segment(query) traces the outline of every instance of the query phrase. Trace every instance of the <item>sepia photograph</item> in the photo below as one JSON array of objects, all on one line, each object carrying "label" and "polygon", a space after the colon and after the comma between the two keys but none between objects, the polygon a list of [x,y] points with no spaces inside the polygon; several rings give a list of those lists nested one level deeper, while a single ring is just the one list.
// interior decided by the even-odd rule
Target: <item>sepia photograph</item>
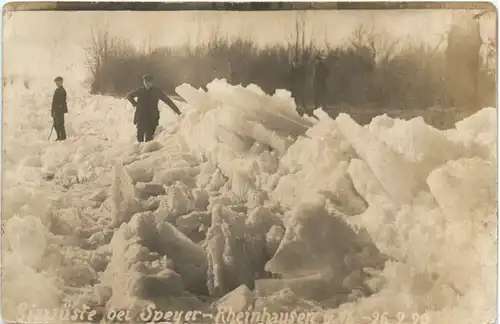
[{"label": "sepia photograph", "polygon": [[498,19],[495,5],[485,2],[386,3],[308,2],[149,2],[14,2],[3,5],[1,209],[1,318],[7,323],[246,324],[494,324],[497,318],[498,256],[497,190]]}]

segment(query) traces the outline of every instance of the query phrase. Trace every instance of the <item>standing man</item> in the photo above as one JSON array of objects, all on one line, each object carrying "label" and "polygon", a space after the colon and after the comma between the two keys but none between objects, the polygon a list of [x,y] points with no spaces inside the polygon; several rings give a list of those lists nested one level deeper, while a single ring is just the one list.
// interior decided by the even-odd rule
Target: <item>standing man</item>
[{"label": "standing man", "polygon": [[53,98],[52,104],[51,115],[53,119],[53,126],[56,132],[57,136],[56,141],[62,141],[66,139],[66,134],[64,122],[64,116],[68,111],[67,109],[66,92],[63,86],[63,78],[59,76],[54,79],[54,81],[57,87],[54,93]]},{"label": "standing man", "polygon": [[137,129],[137,139],[139,142],[150,141],[153,139],[156,128],[158,126],[159,118],[158,101],[161,100],[171,108],[176,114],[180,115],[181,113],[177,106],[159,88],[153,86],[153,77],[149,75],[146,75],[142,77],[143,82],[143,86],[132,92],[127,95],[127,98],[132,104],[136,108],[134,116],[134,123]]},{"label": "standing man", "polygon": [[326,88],[327,79],[329,75],[329,71],[328,68],[324,62],[323,57],[319,53],[316,58],[316,61],[314,77],[314,93],[315,109],[320,107],[325,108],[326,104]]}]

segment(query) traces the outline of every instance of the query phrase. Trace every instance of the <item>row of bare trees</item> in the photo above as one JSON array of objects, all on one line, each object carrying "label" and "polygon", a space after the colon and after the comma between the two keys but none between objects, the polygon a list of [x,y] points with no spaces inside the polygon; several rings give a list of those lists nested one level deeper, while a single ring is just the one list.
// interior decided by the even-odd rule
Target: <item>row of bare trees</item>
[{"label": "row of bare trees", "polygon": [[[478,53],[483,45],[473,22],[478,20],[468,20],[470,33],[462,33],[459,25],[452,28],[434,48],[424,45],[405,45],[376,33],[374,29],[361,26],[355,30],[348,44],[339,45],[327,44],[321,51],[308,33],[315,27],[309,25],[304,13],[298,13],[287,44],[267,47],[257,47],[251,40],[243,38],[230,40],[222,35],[217,25],[212,31],[212,39],[209,43],[179,48],[154,48],[149,41],[140,51],[125,40],[110,35],[106,30],[94,30],[87,50],[92,92],[116,95],[123,95],[132,88],[137,87],[141,74],[154,72],[159,86],[172,93],[178,84],[186,82],[201,87],[215,78],[227,78],[231,84],[258,84],[265,92],[272,93],[277,89],[298,87],[303,90],[295,94],[296,99],[309,106],[312,102],[312,93],[314,69],[314,57],[320,52],[329,70],[327,101],[330,107],[346,106],[367,107],[374,109],[402,108],[421,109],[436,105],[447,106],[463,106],[472,109],[496,103],[496,71],[486,71],[483,57]],[[291,84],[290,71],[299,66],[303,73],[295,85]],[[496,58],[496,49],[490,57]]]}]

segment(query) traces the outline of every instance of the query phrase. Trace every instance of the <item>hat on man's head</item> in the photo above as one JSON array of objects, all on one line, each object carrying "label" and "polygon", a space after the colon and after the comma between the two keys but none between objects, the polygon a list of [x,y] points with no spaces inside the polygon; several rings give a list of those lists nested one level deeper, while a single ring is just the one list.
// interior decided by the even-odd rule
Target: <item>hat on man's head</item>
[{"label": "hat on man's head", "polygon": [[63,79],[61,76],[57,76],[54,80],[54,82],[61,81],[62,83]]},{"label": "hat on man's head", "polygon": [[153,81],[153,79],[154,79],[152,75],[147,74],[145,75],[141,78],[145,81]]}]

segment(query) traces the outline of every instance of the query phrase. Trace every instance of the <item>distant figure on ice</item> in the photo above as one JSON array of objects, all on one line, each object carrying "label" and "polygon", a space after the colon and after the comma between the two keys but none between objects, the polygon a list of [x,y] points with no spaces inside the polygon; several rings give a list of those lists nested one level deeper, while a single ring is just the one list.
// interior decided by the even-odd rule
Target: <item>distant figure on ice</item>
[{"label": "distant figure on ice", "polygon": [[134,123],[137,129],[137,139],[139,142],[150,141],[153,139],[155,131],[159,122],[159,116],[158,103],[160,99],[171,108],[176,114],[180,115],[181,112],[171,99],[166,96],[159,88],[153,86],[153,77],[149,75],[146,75],[142,77],[144,86],[137,89],[128,94],[127,98],[132,104],[136,108],[134,116]]},{"label": "distant figure on ice", "polygon": [[326,104],[326,89],[327,79],[329,75],[329,71],[324,61],[323,55],[319,54],[316,58],[315,70],[314,75],[314,93],[315,109],[320,107],[325,108]]},{"label": "distant figure on ice", "polygon": [[63,86],[63,78],[59,76],[54,79],[54,81],[57,87],[54,93],[53,98],[52,104],[51,115],[53,119],[53,126],[56,132],[57,136],[56,141],[61,141],[66,139],[66,134],[64,122],[64,114],[68,112],[67,107],[66,92]]}]

